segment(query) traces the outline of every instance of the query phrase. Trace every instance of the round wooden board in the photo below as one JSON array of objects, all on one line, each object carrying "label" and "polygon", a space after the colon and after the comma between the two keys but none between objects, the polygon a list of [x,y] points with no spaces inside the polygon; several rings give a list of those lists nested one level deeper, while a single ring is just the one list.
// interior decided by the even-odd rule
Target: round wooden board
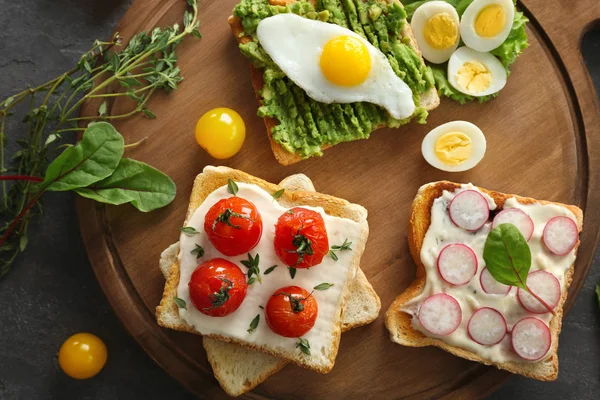
[{"label": "round wooden board", "polygon": [[[152,121],[139,117],[117,123],[129,144],[148,136],[145,144],[127,152],[127,156],[145,161],[169,174],[178,185],[178,194],[172,206],[149,214],[138,213],[129,206],[107,207],[82,199],[77,200],[81,231],[92,265],[107,298],[130,333],[159,365],[198,396],[211,399],[226,397],[214,379],[198,336],[158,328],[153,313],[162,295],[164,280],[157,266],[161,250],[178,239],[178,230],[184,218],[194,177],[208,164],[228,165],[273,182],[300,171],[312,178],[318,190],[364,205],[369,211],[370,237],[361,265],[382,300],[382,315],[395,297],[414,279],[415,266],[408,250],[406,226],[412,200],[421,184],[444,179],[474,184],[499,191],[578,205],[585,211],[585,225],[567,307],[571,305],[584,280],[598,242],[600,220],[600,122],[596,96],[579,53],[579,41],[584,31],[600,18],[600,4],[595,0],[565,2],[558,0],[525,0],[520,6],[531,20],[528,29],[530,45],[515,65],[507,85],[498,98],[485,104],[459,105],[445,98],[424,126],[412,123],[397,130],[388,129],[375,132],[369,140],[343,144],[325,152],[324,158],[305,161],[289,167],[280,166],[273,157],[262,120],[256,116],[257,103],[249,79],[248,60],[240,54],[226,22],[236,0],[200,1],[203,40],[187,38],[178,51],[179,61],[185,80],[173,95],[156,97],[149,106],[159,117]],[[509,374],[455,357],[436,348],[408,348],[391,343],[381,317],[370,325],[344,333],[334,370],[326,376],[290,365],[248,394],[247,398],[478,398],[489,393],[504,381]],[[470,172],[451,174],[432,169],[420,154],[422,136],[438,124],[462,118],[478,125],[488,137],[488,151],[482,163]],[[205,111],[218,106],[232,107],[241,114],[247,125],[247,141],[239,155],[222,163],[212,159],[194,143],[193,132],[196,121]],[[157,25],[169,25],[181,18],[186,2],[182,0],[138,0],[128,11],[117,30],[126,37]],[[95,116],[96,106],[88,105],[82,113]],[[126,104],[112,104],[113,112]]]}]

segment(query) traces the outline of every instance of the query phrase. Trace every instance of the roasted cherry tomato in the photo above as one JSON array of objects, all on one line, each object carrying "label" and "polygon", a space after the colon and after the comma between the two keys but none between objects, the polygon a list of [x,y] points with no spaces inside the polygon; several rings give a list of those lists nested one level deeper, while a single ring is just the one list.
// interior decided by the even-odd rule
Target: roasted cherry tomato
[{"label": "roasted cherry tomato", "polygon": [[297,286],[288,286],[275,291],[268,301],[265,309],[267,324],[274,333],[286,337],[300,337],[306,333],[314,326],[318,313],[318,307],[316,299],[309,292],[302,288]]},{"label": "roasted cherry tomato", "polygon": [[275,251],[282,262],[291,267],[298,268],[309,268],[322,262],[323,257],[328,253],[329,249],[328,239],[324,221],[321,215],[315,211],[298,207],[287,211],[279,217],[276,226],[274,245]]},{"label": "roasted cherry tomato", "polygon": [[262,217],[253,203],[240,197],[232,197],[220,200],[210,208],[205,217],[204,229],[207,235],[209,240],[218,251],[227,256],[237,256],[248,252],[256,246],[261,238],[262,230]]},{"label": "roasted cherry tomato", "polygon": [[188,285],[189,287],[190,298],[197,310],[206,315],[217,317],[223,317],[232,313],[237,310],[245,298],[248,285],[246,281],[246,276],[238,266],[227,260],[220,258],[214,258],[199,265],[192,274]]},{"label": "roasted cherry tomato", "polygon": [[87,379],[93,377],[101,371],[107,360],[107,350],[105,345],[101,339],[94,335],[89,333],[77,333],[66,340],[59,350],[58,361],[61,368],[67,375],[75,379]]}]

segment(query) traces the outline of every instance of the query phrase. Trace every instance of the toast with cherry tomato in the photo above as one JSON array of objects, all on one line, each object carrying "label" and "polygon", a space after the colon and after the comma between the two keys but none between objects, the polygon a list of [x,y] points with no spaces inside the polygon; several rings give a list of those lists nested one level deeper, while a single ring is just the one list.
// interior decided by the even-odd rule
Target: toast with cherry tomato
[{"label": "toast with cherry tomato", "polygon": [[[264,345],[257,346],[226,334],[206,334],[205,337],[236,343],[245,347],[280,357],[304,367],[323,373],[327,372],[333,367],[342,328],[342,313],[349,284],[356,271],[369,232],[364,208],[334,197],[317,193],[292,191],[284,191],[277,198],[277,202],[285,210],[274,224],[283,228],[281,235],[275,235],[274,247],[284,247],[284,253],[277,253],[281,264],[280,271],[290,270],[290,274],[310,274],[313,269],[324,268],[320,263],[325,258],[331,265],[330,246],[324,233],[324,224],[319,213],[310,210],[314,207],[321,207],[328,218],[338,217],[352,222],[356,228],[351,251],[339,256],[345,257],[344,278],[331,293],[341,293],[331,320],[332,334],[319,342],[325,347],[321,354],[311,353],[308,343],[303,342],[304,333],[310,331],[320,310],[316,300],[322,292],[316,298],[312,287],[300,287],[291,279],[288,285],[275,290],[261,306],[264,310],[259,327],[283,338],[293,338],[297,351],[281,350]],[[236,272],[218,257],[199,263],[189,283],[190,293],[186,306],[208,316],[217,310],[219,316],[237,315],[237,297],[244,298],[244,284],[235,280]],[[229,180],[237,183],[242,190],[251,186],[259,188],[270,196],[285,189],[238,171],[222,167],[207,167],[196,179],[186,220],[186,227],[198,207],[214,192],[227,186]],[[210,237],[220,224],[225,226],[219,236],[231,236],[226,227],[252,232],[251,227],[242,226],[243,220],[258,221],[247,205],[229,204],[213,215],[208,211],[202,220],[211,247],[209,251],[240,253],[242,249],[224,248],[222,243]],[[200,333],[179,318],[180,309],[175,301],[179,284],[179,263],[177,259],[171,267],[161,303],[157,308],[157,320],[161,326],[193,333]],[[247,268],[257,259],[252,259],[252,243],[244,245],[234,240],[244,251],[249,249]],[[257,273],[252,277],[249,273],[246,285],[261,285],[255,279],[262,277]],[[250,324],[250,332],[257,326]],[[263,284],[269,278],[262,276]],[[262,229],[270,229],[268,224]],[[205,302],[208,296],[210,305]],[[212,207],[219,206],[216,202]]]},{"label": "toast with cherry tomato", "polygon": [[[216,379],[227,394],[234,396],[238,396],[249,391],[283,368],[288,362],[278,357],[231,343],[203,337],[203,344]],[[342,327],[342,332],[371,323],[378,317],[381,306],[380,300],[362,270],[358,269],[355,279],[350,282],[343,314]],[[302,173],[286,177],[279,185],[289,191],[315,191],[312,181]],[[175,243],[161,253],[160,268],[164,277],[168,278],[170,269],[179,251],[179,244]]]},{"label": "toast with cherry tomato", "polygon": [[[427,184],[420,188],[411,208],[408,233],[409,248],[416,265],[416,278],[410,286],[397,297],[386,312],[385,323],[392,341],[410,347],[436,346],[457,356],[531,378],[546,381],[555,380],[558,374],[558,337],[561,329],[564,303],[567,297],[574,270],[574,261],[565,269],[562,285],[557,286],[556,298],[548,309],[535,299],[523,301],[525,295],[523,290],[512,285],[502,284],[489,273],[490,259],[485,260],[487,247],[474,271],[469,273],[470,281],[449,283],[449,278],[444,276],[449,265],[458,260],[455,265],[466,266],[470,256],[465,257],[460,244],[451,236],[443,239],[448,242],[437,256],[437,271],[428,270],[422,259],[427,232],[432,224],[432,206],[448,192],[454,193],[464,187],[457,183],[441,181]],[[564,253],[551,245],[553,240],[567,241],[569,251],[576,255],[583,223],[583,211],[576,206],[501,193],[473,186],[473,190],[464,190],[469,194],[454,197],[446,207],[451,222],[459,228],[472,223],[465,231],[472,236],[479,228],[480,222],[473,222],[479,216],[468,221],[469,209],[484,195],[492,199],[496,207],[489,209],[482,219],[489,229],[510,224],[521,233],[521,240],[530,246],[533,240],[539,242],[533,247],[544,251],[531,254],[532,266],[542,264],[542,260],[562,257]],[[450,310],[459,304],[445,292],[430,296],[411,313],[409,305],[426,290],[428,274],[440,274],[446,288],[463,285],[471,290],[471,298],[462,305],[476,308],[469,320],[463,310],[456,325],[444,330],[451,324],[450,317],[444,318],[436,314],[436,309]],[[445,336],[466,327],[468,331],[467,339],[485,347],[505,344],[503,352],[515,354],[508,360],[494,361],[471,349],[452,345],[443,340]],[[506,298],[512,293],[513,298],[509,299],[526,317],[513,324],[495,309],[488,307],[479,308],[483,302],[477,296],[486,296]],[[534,231],[533,220],[520,207],[533,213],[527,206],[550,205],[561,207],[570,217],[553,217],[548,221],[535,226],[536,235],[532,235]],[[530,290],[539,290],[540,297],[549,294],[555,278],[540,286],[533,286],[538,275],[552,275],[541,268],[527,275],[527,284]],[[572,233],[560,232],[552,238],[547,236],[548,229],[555,218],[565,218],[570,220],[566,226],[572,226]],[[494,325],[497,318],[504,327],[497,340],[485,341],[494,335],[481,330]],[[540,343],[547,345],[542,356],[527,358],[525,352],[534,350]],[[547,331],[547,341],[534,340],[537,332]],[[537,318],[543,314],[550,318],[548,325]],[[520,328],[526,324],[530,325],[528,331]],[[417,328],[415,324],[423,327],[427,334]],[[453,215],[459,207],[462,214]],[[471,324],[477,314],[477,324]]]}]

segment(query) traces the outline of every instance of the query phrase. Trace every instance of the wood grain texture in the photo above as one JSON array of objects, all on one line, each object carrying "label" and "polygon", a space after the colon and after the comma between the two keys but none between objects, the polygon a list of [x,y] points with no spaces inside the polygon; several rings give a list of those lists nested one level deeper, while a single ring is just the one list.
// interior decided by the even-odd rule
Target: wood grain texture
[{"label": "wood grain texture", "polygon": [[[341,144],[320,159],[307,160],[289,167],[280,166],[273,157],[262,120],[256,116],[257,103],[249,79],[248,61],[240,53],[226,23],[236,0],[200,1],[203,40],[187,39],[180,48],[180,65],[185,79],[180,89],[169,96],[157,96],[149,106],[159,117],[152,122],[141,117],[120,122],[117,127],[130,143],[148,136],[146,143],[127,152],[128,156],[147,162],[168,173],[178,185],[178,194],[172,206],[149,214],[136,213],[130,206],[105,207],[80,198],[77,205],[82,235],[95,272],[109,301],[129,331],[155,361],[198,396],[205,398],[225,398],[210,370],[200,340],[194,335],[163,330],[157,326],[152,312],[160,300],[164,281],[157,266],[160,252],[178,237],[195,175],[207,164],[228,165],[275,183],[298,171],[310,176],[318,190],[358,203],[369,209],[370,237],[362,260],[363,270],[380,296],[384,308],[414,280],[415,267],[408,249],[406,228],[413,196],[423,183],[445,179],[472,183],[494,190],[577,205],[584,209],[586,222],[566,309],[570,307],[587,274],[600,233],[600,113],[595,93],[579,52],[580,37],[600,18],[600,3],[596,0],[526,0],[519,5],[533,22],[527,27],[531,45],[515,64],[508,83],[498,98],[486,104],[459,105],[446,99],[430,116],[427,126],[410,124],[399,129],[383,129],[368,140]],[[334,369],[326,376],[288,366],[246,396],[253,399],[278,398],[481,398],[507,378],[507,373],[458,358],[434,348],[406,348],[390,342],[382,317],[370,325],[344,334]],[[469,172],[449,174],[431,168],[420,155],[422,136],[438,124],[462,118],[477,124],[486,134],[489,150],[481,164]],[[222,163],[213,160],[195,144],[193,136],[194,123],[206,110],[223,105],[239,111],[247,125],[247,141],[239,155]],[[137,0],[116,29],[127,38],[140,30],[173,23],[182,17],[184,0]],[[91,103],[81,112],[93,115],[97,106]],[[120,100],[110,106],[113,112],[126,105]]]}]

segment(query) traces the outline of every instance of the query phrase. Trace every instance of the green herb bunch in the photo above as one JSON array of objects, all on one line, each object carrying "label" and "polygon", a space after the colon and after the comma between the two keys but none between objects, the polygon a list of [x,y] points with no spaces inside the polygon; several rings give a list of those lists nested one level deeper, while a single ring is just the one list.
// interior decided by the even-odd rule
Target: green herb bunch
[{"label": "green herb bunch", "polygon": [[[41,197],[47,191],[62,191],[71,190],[100,202],[114,204],[130,203],[144,212],[171,203],[175,185],[168,177],[148,165],[122,157],[125,147],[122,137],[108,122],[133,116],[140,113],[153,120],[156,116],[146,105],[156,91],[168,93],[176,89],[183,78],[177,65],[176,48],[187,35],[200,37],[197,0],[186,0],[190,8],[184,12],[182,28],[179,24],[136,34],[123,49],[123,40],[117,32],[109,42],[96,40],[91,49],[82,56],[74,68],[39,86],[28,88],[0,102],[0,189],[2,196],[0,203],[0,277],[5,275],[16,258],[27,246],[28,229],[32,218],[42,213]],[[111,105],[121,96],[133,100],[131,109],[120,114],[110,114]],[[78,116],[80,108],[86,102],[99,102],[98,116]],[[77,146],[61,143],[63,136],[85,131],[83,139]],[[21,124],[10,124],[19,106],[29,107]],[[145,192],[144,182],[159,181],[159,193]],[[9,140],[18,144],[18,150],[8,155],[6,149]],[[104,162],[92,168],[94,154]],[[9,133],[6,128],[10,125],[20,127],[18,131]],[[106,121],[103,124],[86,125],[96,121]],[[110,139],[105,144],[98,140],[102,137]],[[91,167],[92,177],[85,178]],[[106,157],[98,157],[102,152]]]}]

